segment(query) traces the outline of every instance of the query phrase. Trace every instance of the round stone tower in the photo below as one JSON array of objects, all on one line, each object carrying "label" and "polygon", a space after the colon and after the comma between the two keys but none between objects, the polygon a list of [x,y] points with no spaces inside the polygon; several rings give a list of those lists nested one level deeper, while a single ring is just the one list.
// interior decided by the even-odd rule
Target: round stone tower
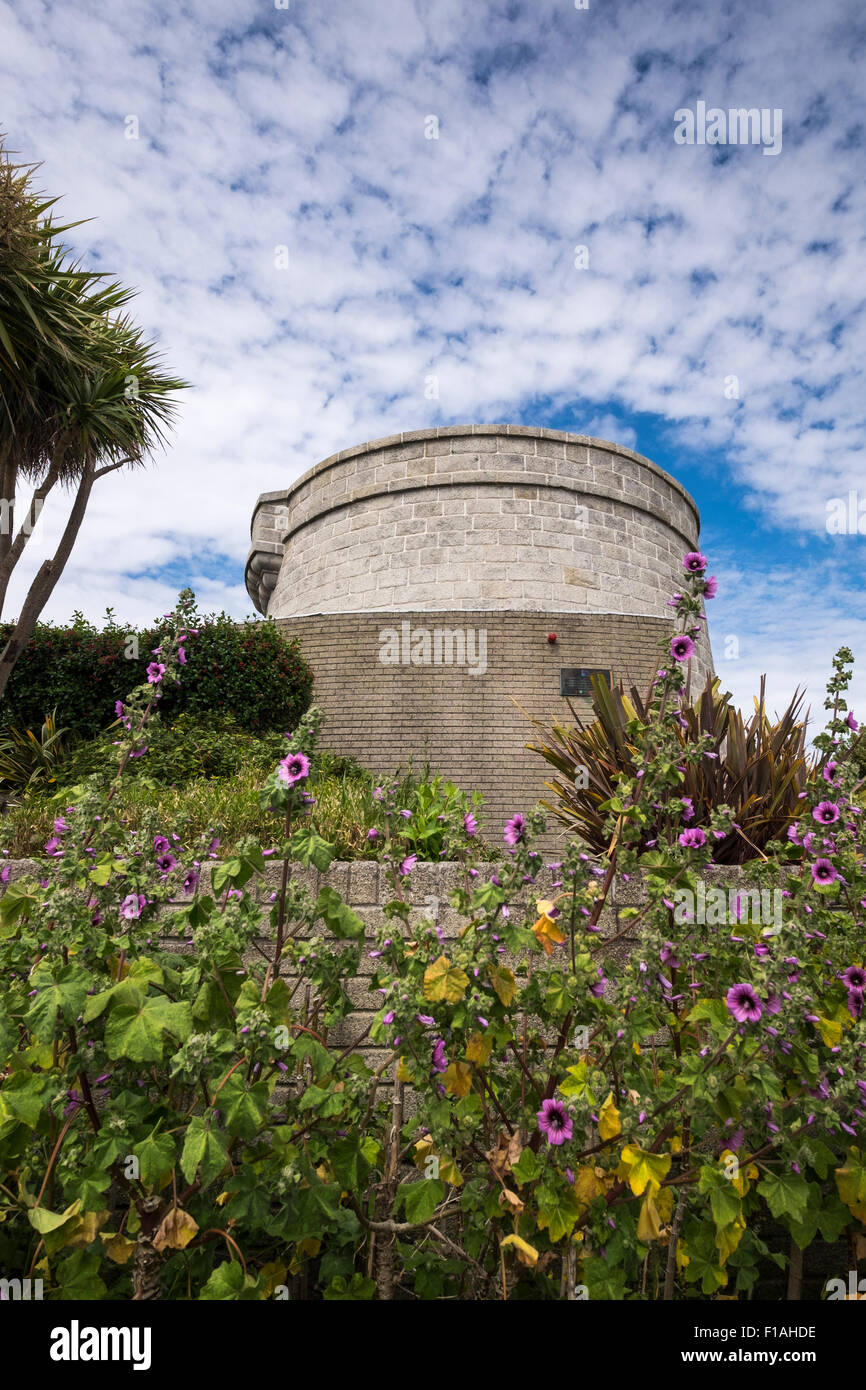
[{"label": "round stone tower", "polygon": [[[298,638],[315,671],[315,699],[327,713],[323,745],[353,755],[379,775],[422,763],[485,796],[487,832],[498,837],[501,819],[543,797],[548,765],[524,748],[535,732],[513,701],[541,720],[569,722],[568,697],[585,716],[588,673],[597,669],[642,689],[659,663],[659,642],[672,631],[666,601],[682,582],[682,554],[698,547],[699,519],[695,504],[678,482],[647,459],[620,446],[584,436],[522,426],[470,425],[408,432],[346,449],[316,465],[286,489],[261,495],[254,511],[245,583],[256,607]],[[713,662],[705,633],[693,658],[692,689],[699,689]]]}]

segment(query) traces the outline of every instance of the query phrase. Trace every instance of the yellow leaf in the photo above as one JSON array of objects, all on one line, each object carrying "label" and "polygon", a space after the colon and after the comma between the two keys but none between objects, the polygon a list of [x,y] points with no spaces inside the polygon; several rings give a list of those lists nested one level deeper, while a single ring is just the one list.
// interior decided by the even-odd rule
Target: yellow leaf
[{"label": "yellow leaf", "polygon": [[521,1263],[530,1267],[535,1266],[538,1260],[538,1251],[520,1237],[514,1234],[510,1234],[501,1241],[501,1248],[514,1248]]},{"label": "yellow leaf", "polygon": [[626,1171],[619,1174],[627,1179],[632,1192],[636,1195],[641,1195],[649,1185],[650,1195],[655,1195],[667,1175],[672,1160],[670,1154],[654,1154],[634,1145],[626,1145],[621,1153],[620,1167]]},{"label": "yellow leaf", "polygon": [[439,1174],[441,1179],[448,1184],[457,1187],[463,1185],[463,1178],[453,1158],[446,1155],[441,1155],[439,1162]]},{"label": "yellow leaf", "polygon": [[108,1210],[98,1213],[88,1212],[80,1216],[75,1226],[71,1228],[69,1237],[65,1242],[65,1246],[75,1249],[84,1249],[96,1239],[99,1232],[111,1216]]},{"label": "yellow leaf", "polygon": [[396,1076],[398,1081],[405,1082],[412,1082],[412,1073],[406,1065],[405,1060],[401,1057],[398,1062]]},{"label": "yellow leaf", "polygon": [[644,1199],[641,1207],[637,1229],[638,1240],[644,1243],[650,1243],[659,1237],[661,1225],[660,1217],[652,1197],[648,1194]]},{"label": "yellow leaf", "polygon": [[425,970],[423,985],[424,995],[429,1002],[443,1002],[458,1003],[462,997],[469,983],[469,978],[463,970],[453,965],[443,954]]},{"label": "yellow leaf", "polygon": [[100,1236],[104,1243],[105,1253],[111,1261],[117,1264],[124,1264],[136,1248],[137,1242],[125,1236],[121,1233],[113,1233]]},{"label": "yellow leaf", "polygon": [[531,929],[547,955],[551,954],[554,944],[562,944],[566,939],[553,917],[549,913],[555,910],[554,904],[545,900],[539,900],[538,905],[539,917]]},{"label": "yellow leaf", "polygon": [[842,1036],[842,1025],[841,1023],[822,1016],[817,1016],[817,1026],[824,1042],[829,1047],[833,1047],[838,1045]]},{"label": "yellow leaf", "polygon": [[617,1137],[621,1132],[620,1113],[615,1106],[612,1091],[601,1107],[599,1118],[599,1132],[601,1139],[605,1141]]},{"label": "yellow leaf", "polygon": [[676,1264],[679,1269],[684,1269],[690,1264],[690,1257],[687,1252],[685,1244],[682,1240],[678,1240],[676,1252]]},{"label": "yellow leaf", "polygon": [[583,1206],[589,1206],[595,1198],[605,1190],[603,1181],[598,1178],[594,1169],[590,1164],[579,1167],[575,1175],[574,1190],[576,1195]]},{"label": "yellow leaf", "polygon": [[671,1154],[676,1154],[680,1152],[682,1148],[682,1137],[680,1133],[676,1133],[671,1139],[670,1144],[670,1148]]},{"label": "yellow leaf", "polygon": [[471,1036],[467,1046],[465,1054],[466,1060],[479,1066],[485,1065],[489,1058],[492,1051],[492,1040],[478,1031]]},{"label": "yellow leaf", "polygon": [[446,1090],[451,1094],[461,1098],[465,1097],[471,1089],[471,1080],[472,1076],[471,1069],[467,1064],[459,1061],[454,1061],[448,1067],[441,1078]]},{"label": "yellow leaf", "polygon": [[507,1007],[513,1002],[516,991],[516,982],[513,973],[509,968],[495,964],[489,964],[488,969],[491,985],[503,1005]]},{"label": "yellow leaf", "polygon": [[266,1282],[261,1295],[263,1299],[272,1297],[276,1288],[286,1283],[286,1267],[282,1262],[275,1261],[264,1264],[259,1272],[259,1278],[264,1277]]},{"label": "yellow leaf", "polygon": [[423,1171],[427,1161],[428,1157],[434,1154],[434,1142],[430,1136],[425,1136],[414,1144],[414,1154],[413,1161],[415,1165],[419,1170]]},{"label": "yellow leaf", "polygon": [[191,1215],[179,1208],[173,1206],[163,1219],[154,1238],[153,1244],[157,1250],[172,1249],[184,1249],[197,1234],[199,1226]]},{"label": "yellow leaf", "polygon": [[298,1243],[297,1250],[298,1254],[307,1255],[313,1257],[317,1256],[321,1247],[321,1240],[314,1237],[305,1237]]},{"label": "yellow leaf", "polygon": [[230,1193],[224,1190],[216,1199],[216,1203],[220,1208],[227,1202],[231,1200],[235,1195],[234,1193]]},{"label": "yellow leaf", "polygon": [[731,1223],[723,1227],[716,1229],[715,1244],[720,1253],[720,1263],[724,1264],[728,1257],[736,1250],[745,1231],[746,1223],[743,1217],[739,1216]]},{"label": "yellow leaf", "polygon": [[669,1187],[661,1189],[658,1193],[654,1194],[654,1200],[656,1208],[663,1222],[669,1221],[673,1210],[673,1190]]}]

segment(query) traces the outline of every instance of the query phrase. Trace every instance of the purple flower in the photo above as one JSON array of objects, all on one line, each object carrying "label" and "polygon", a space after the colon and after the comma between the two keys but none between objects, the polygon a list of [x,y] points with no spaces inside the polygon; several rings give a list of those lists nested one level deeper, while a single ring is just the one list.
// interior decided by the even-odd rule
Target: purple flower
[{"label": "purple flower", "polygon": [[146,904],[146,899],[144,895],[132,893],[128,895],[123,901],[120,908],[120,913],[123,918],[130,920],[139,918]]},{"label": "purple flower", "polygon": [[706,844],[706,836],[703,830],[698,827],[686,829],[678,838],[679,844],[684,848],[689,848],[698,849],[702,847]]},{"label": "purple flower", "polygon": [[153,844],[154,850],[157,855],[162,855],[168,852],[170,848],[170,843],[166,837],[161,835],[156,835],[153,840]]},{"label": "purple flower", "polygon": [[676,661],[681,662],[688,660],[694,654],[695,648],[694,643],[690,637],[685,634],[681,634],[671,639],[670,646],[671,654]]},{"label": "purple flower", "polygon": [[54,819],[53,827],[56,835],[60,835],[71,828],[62,816]]},{"label": "purple flower", "polygon": [[705,580],[704,593],[703,595],[705,599],[711,599],[716,596],[718,589],[718,582],[714,576],[707,576]]},{"label": "purple flower", "polygon": [[157,859],[157,866],[162,873],[166,874],[172,871],[177,866],[178,860],[170,853],[161,854]]},{"label": "purple flower", "polygon": [[418,858],[417,854],[412,854],[404,858],[398,869],[399,876],[408,876],[415,867]]},{"label": "purple flower", "polygon": [[563,1103],[553,1098],[548,1098],[542,1101],[542,1108],[537,1114],[539,1128],[545,1135],[549,1144],[560,1145],[572,1138],[573,1128],[573,1123],[567,1112]]},{"label": "purple flower", "polygon": [[842,978],[850,989],[866,989],[866,970],[862,966],[852,965],[847,968],[842,974]]},{"label": "purple flower", "polygon": [[859,729],[859,723],[855,718],[853,712],[849,712],[845,721],[847,725],[853,732],[857,732]]},{"label": "purple flower", "polygon": [[819,858],[811,865],[811,873],[813,880],[817,884],[829,884],[835,881],[838,877],[837,871],[831,862],[825,858]]},{"label": "purple flower", "polygon": [[683,569],[692,574],[701,574],[706,568],[708,562],[706,557],[699,552],[692,551],[687,553],[684,557],[682,563]]},{"label": "purple flower", "polygon": [[379,831],[375,827],[368,830],[367,835],[367,839],[372,842],[375,842],[379,837]]},{"label": "purple flower", "polygon": [[167,667],[163,663],[155,662],[151,662],[147,668],[147,677],[148,683],[156,684],[160,683]]},{"label": "purple flower", "polygon": [[122,718],[124,711],[124,706],[122,701],[118,700],[115,704],[115,713],[118,718]]},{"label": "purple flower", "polygon": [[848,996],[848,1006],[849,1012],[855,1020],[860,1018],[863,1011],[864,995],[864,990],[855,988],[850,990]]},{"label": "purple flower", "polygon": [[520,812],[516,813],[508,820],[504,829],[504,840],[507,845],[514,847],[523,840],[526,832],[526,821],[524,816]]},{"label": "purple flower", "polygon": [[290,787],[308,776],[310,769],[310,762],[308,757],[301,753],[291,753],[279,762],[278,773],[280,779]]},{"label": "purple flower", "polygon": [[177,656],[179,664],[183,665],[187,664],[187,659],[184,647],[182,645],[177,648]]},{"label": "purple flower", "polygon": [[417,1021],[426,1026],[431,1026],[436,1022],[432,1016],[421,1014],[420,1013],[416,1015]]},{"label": "purple flower", "polygon": [[835,783],[835,775],[837,768],[837,763],[833,761],[829,761],[824,768],[823,775],[824,780],[830,783]]},{"label": "purple flower", "polygon": [[431,1068],[434,1073],[442,1073],[446,1071],[448,1066],[444,1040],[441,1038],[437,1038],[434,1043],[431,1055]]},{"label": "purple flower", "polygon": [[184,892],[188,894],[194,891],[199,881],[199,872],[195,869],[191,869],[184,878],[183,885]]},{"label": "purple flower", "polygon": [[394,1022],[395,1015],[394,1010],[388,1010],[383,1017],[383,1024],[389,1025]]},{"label": "purple flower", "polygon": [[757,1022],[761,1016],[763,1010],[761,1002],[751,985],[744,982],[731,987],[727,993],[726,1000],[729,1011],[738,1022]]},{"label": "purple flower", "polygon": [[464,817],[464,827],[465,833],[471,837],[475,835],[477,831],[477,822],[473,813],[469,812]]},{"label": "purple flower", "polygon": [[829,801],[823,801],[813,808],[812,813],[813,819],[822,824],[831,824],[838,820],[840,813],[838,805]]}]

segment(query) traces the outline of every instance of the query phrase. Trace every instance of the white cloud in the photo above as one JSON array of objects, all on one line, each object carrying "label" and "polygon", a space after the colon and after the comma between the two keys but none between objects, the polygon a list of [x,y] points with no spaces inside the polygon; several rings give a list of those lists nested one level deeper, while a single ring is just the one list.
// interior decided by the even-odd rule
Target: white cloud
[{"label": "white cloud", "polygon": [[[76,552],[49,608],[55,617],[112,604],[130,618],[159,611],[170,598],[163,567],[188,561],[218,604],[246,613],[241,570],[253,501],[333,451],[364,439],[441,420],[520,419],[532,400],[583,404],[576,425],[641,447],[630,417],[656,416],[668,423],[673,472],[678,448],[727,460],[717,481],[735,485],[776,546],[775,571],[788,575],[787,532],[823,537],[826,499],[864,485],[863,432],[863,103],[855,61],[866,35],[858,7],[736,0],[722,12],[635,0],[576,12],[561,0],[463,5],[457,0],[336,0],[324,7],[293,0],[289,11],[237,0],[129,0],[119,15],[111,0],[80,0],[74,9],[42,0],[11,0],[4,10],[0,56],[9,146],[43,162],[42,186],[65,194],[63,218],[97,217],[74,234],[80,252],[142,290],[134,310],[177,371],[193,381],[171,449],[150,473],[101,483]],[[743,632],[738,695],[772,653],[773,678],[823,679],[828,649],[864,629],[852,603],[827,604],[825,587],[796,578],[798,604],[772,604],[754,555],[740,555],[732,572],[745,577],[725,600],[728,629]],[[783,108],[783,153],[675,146],[673,111],[702,99],[711,105]],[[424,399],[425,375],[439,375],[439,401]],[[274,247],[289,246],[290,270],[275,268]],[[124,138],[124,117],[138,116],[140,139]],[[574,268],[575,245],[588,245],[589,269]],[[720,539],[733,553],[739,536],[722,521]],[[438,116],[439,140],[425,140],[425,117]],[[739,399],[725,397],[728,377],[739,378]]]}]

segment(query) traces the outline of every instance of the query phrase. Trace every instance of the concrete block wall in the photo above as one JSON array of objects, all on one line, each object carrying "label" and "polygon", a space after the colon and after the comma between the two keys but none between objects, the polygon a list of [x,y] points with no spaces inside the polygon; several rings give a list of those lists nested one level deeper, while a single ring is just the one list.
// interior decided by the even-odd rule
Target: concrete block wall
[{"label": "concrete block wall", "polygon": [[[334,862],[326,873],[295,867],[292,877],[316,897],[324,884],[332,885],[364,921],[367,933],[358,976],[351,983],[349,992],[356,1010],[333,1030],[329,1040],[343,1048],[365,1033],[381,1005],[378,996],[369,989],[375,962],[368,955],[375,945],[378,930],[385,922],[383,908],[394,897],[384,868],[372,861]],[[443,949],[447,954],[449,940],[454,940],[465,921],[448,903],[448,897],[461,883],[461,867],[455,863],[419,863],[403,883],[404,897],[411,904],[410,927],[434,916],[444,936]],[[614,879],[607,905],[600,918],[600,939],[611,937],[621,929],[619,914],[623,908],[645,902],[645,890],[639,874],[627,880],[621,874]],[[555,875],[545,864],[539,871],[534,885],[529,885],[509,904],[516,916],[522,916],[535,906],[535,899],[551,896]],[[256,892],[264,908],[280,884],[281,864],[269,864]],[[639,924],[610,947],[617,960],[624,960],[639,942]],[[729,887],[742,884],[742,871],[734,866],[710,870],[714,882]],[[12,881],[42,873],[35,860],[9,861]],[[365,1043],[362,1050],[371,1065],[378,1066],[388,1057],[388,1051]],[[167,935],[165,944],[180,953],[189,949],[184,938]],[[263,912],[263,930],[258,944],[265,950],[269,944],[269,925]],[[495,863],[477,865],[482,879],[496,870]],[[200,891],[206,892],[211,866],[204,865]],[[514,969],[520,961],[507,955],[504,961]],[[290,985],[293,977],[290,971],[285,975]],[[399,921],[392,921],[393,929],[399,930]],[[250,958],[262,959],[253,952]]]}]

